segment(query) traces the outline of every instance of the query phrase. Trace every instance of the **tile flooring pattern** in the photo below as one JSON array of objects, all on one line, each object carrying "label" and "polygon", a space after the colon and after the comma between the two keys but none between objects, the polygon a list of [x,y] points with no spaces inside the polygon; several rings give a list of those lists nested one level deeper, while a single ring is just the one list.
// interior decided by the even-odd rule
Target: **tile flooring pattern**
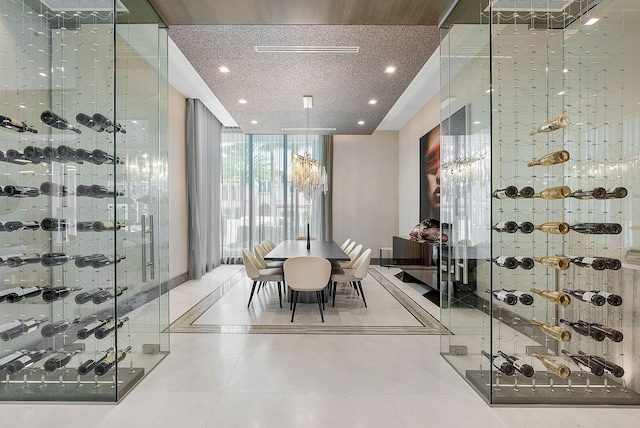
[{"label": "tile flooring pattern", "polygon": [[[640,409],[616,408],[590,408],[489,407],[440,356],[438,335],[419,335],[207,334],[171,334],[172,345],[170,355],[153,371],[118,405],[76,404],[0,404],[0,427],[62,428],[159,428],[174,427],[207,428],[269,427],[394,428],[460,427],[489,428],[531,428],[602,427],[629,428],[639,426]],[[171,291],[172,320],[176,319],[237,271],[224,266],[198,281],[191,281]]]}]

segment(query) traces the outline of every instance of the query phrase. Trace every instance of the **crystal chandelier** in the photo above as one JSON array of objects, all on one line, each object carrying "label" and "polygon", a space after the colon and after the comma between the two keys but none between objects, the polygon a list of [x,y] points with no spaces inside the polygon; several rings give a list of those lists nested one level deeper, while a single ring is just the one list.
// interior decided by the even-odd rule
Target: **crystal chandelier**
[{"label": "crystal chandelier", "polygon": [[[315,160],[311,158],[309,154],[305,151],[303,155],[297,154],[293,154],[292,165],[292,180],[294,188],[300,193],[302,193],[305,199],[310,202],[318,197],[321,193],[326,194],[328,189],[327,180],[327,175],[325,167]],[[312,97],[308,95],[303,97],[303,106],[307,111],[307,139],[308,137],[309,119],[308,121],[309,110],[312,106]]]}]

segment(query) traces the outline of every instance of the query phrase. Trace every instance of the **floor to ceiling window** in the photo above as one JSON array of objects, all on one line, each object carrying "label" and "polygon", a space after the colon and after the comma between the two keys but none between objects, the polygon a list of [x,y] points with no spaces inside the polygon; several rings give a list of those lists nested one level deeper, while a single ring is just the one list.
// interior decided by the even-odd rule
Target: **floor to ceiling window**
[{"label": "floor to ceiling window", "polygon": [[318,135],[256,135],[244,134],[239,128],[223,128],[221,139],[222,231],[222,263],[234,263],[240,261],[242,248],[252,248],[253,244],[268,239],[277,242],[306,235],[307,222],[310,226],[311,237],[323,237],[322,198],[309,201],[297,193],[291,184],[290,176],[291,160],[293,154],[306,152],[320,162],[324,161],[322,137]]}]

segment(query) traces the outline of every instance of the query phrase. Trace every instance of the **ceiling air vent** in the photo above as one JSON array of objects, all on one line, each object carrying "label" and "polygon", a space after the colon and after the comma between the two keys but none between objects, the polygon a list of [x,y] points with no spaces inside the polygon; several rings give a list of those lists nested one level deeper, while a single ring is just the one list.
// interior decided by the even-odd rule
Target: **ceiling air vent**
[{"label": "ceiling air vent", "polygon": [[255,51],[261,53],[359,53],[359,46],[255,46]]}]

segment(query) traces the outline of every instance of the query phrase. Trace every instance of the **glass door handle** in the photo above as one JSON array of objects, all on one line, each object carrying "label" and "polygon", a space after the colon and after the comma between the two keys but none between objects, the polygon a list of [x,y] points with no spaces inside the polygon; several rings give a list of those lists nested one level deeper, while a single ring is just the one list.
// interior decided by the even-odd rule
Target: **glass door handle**
[{"label": "glass door handle", "polygon": [[[147,268],[151,266],[151,273],[150,275],[151,279],[155,279],[155,253],[154,249],[155,245],[154,228],[154,216],[149,214],[149,228],[147,229],[147,220],[145,215],[141,215],[142,250],[142,282],[147,282]],[[150,246],[149,251],[149,257],[150,261],[147,261],[146,235],[150,234],[149,241]]]}]

